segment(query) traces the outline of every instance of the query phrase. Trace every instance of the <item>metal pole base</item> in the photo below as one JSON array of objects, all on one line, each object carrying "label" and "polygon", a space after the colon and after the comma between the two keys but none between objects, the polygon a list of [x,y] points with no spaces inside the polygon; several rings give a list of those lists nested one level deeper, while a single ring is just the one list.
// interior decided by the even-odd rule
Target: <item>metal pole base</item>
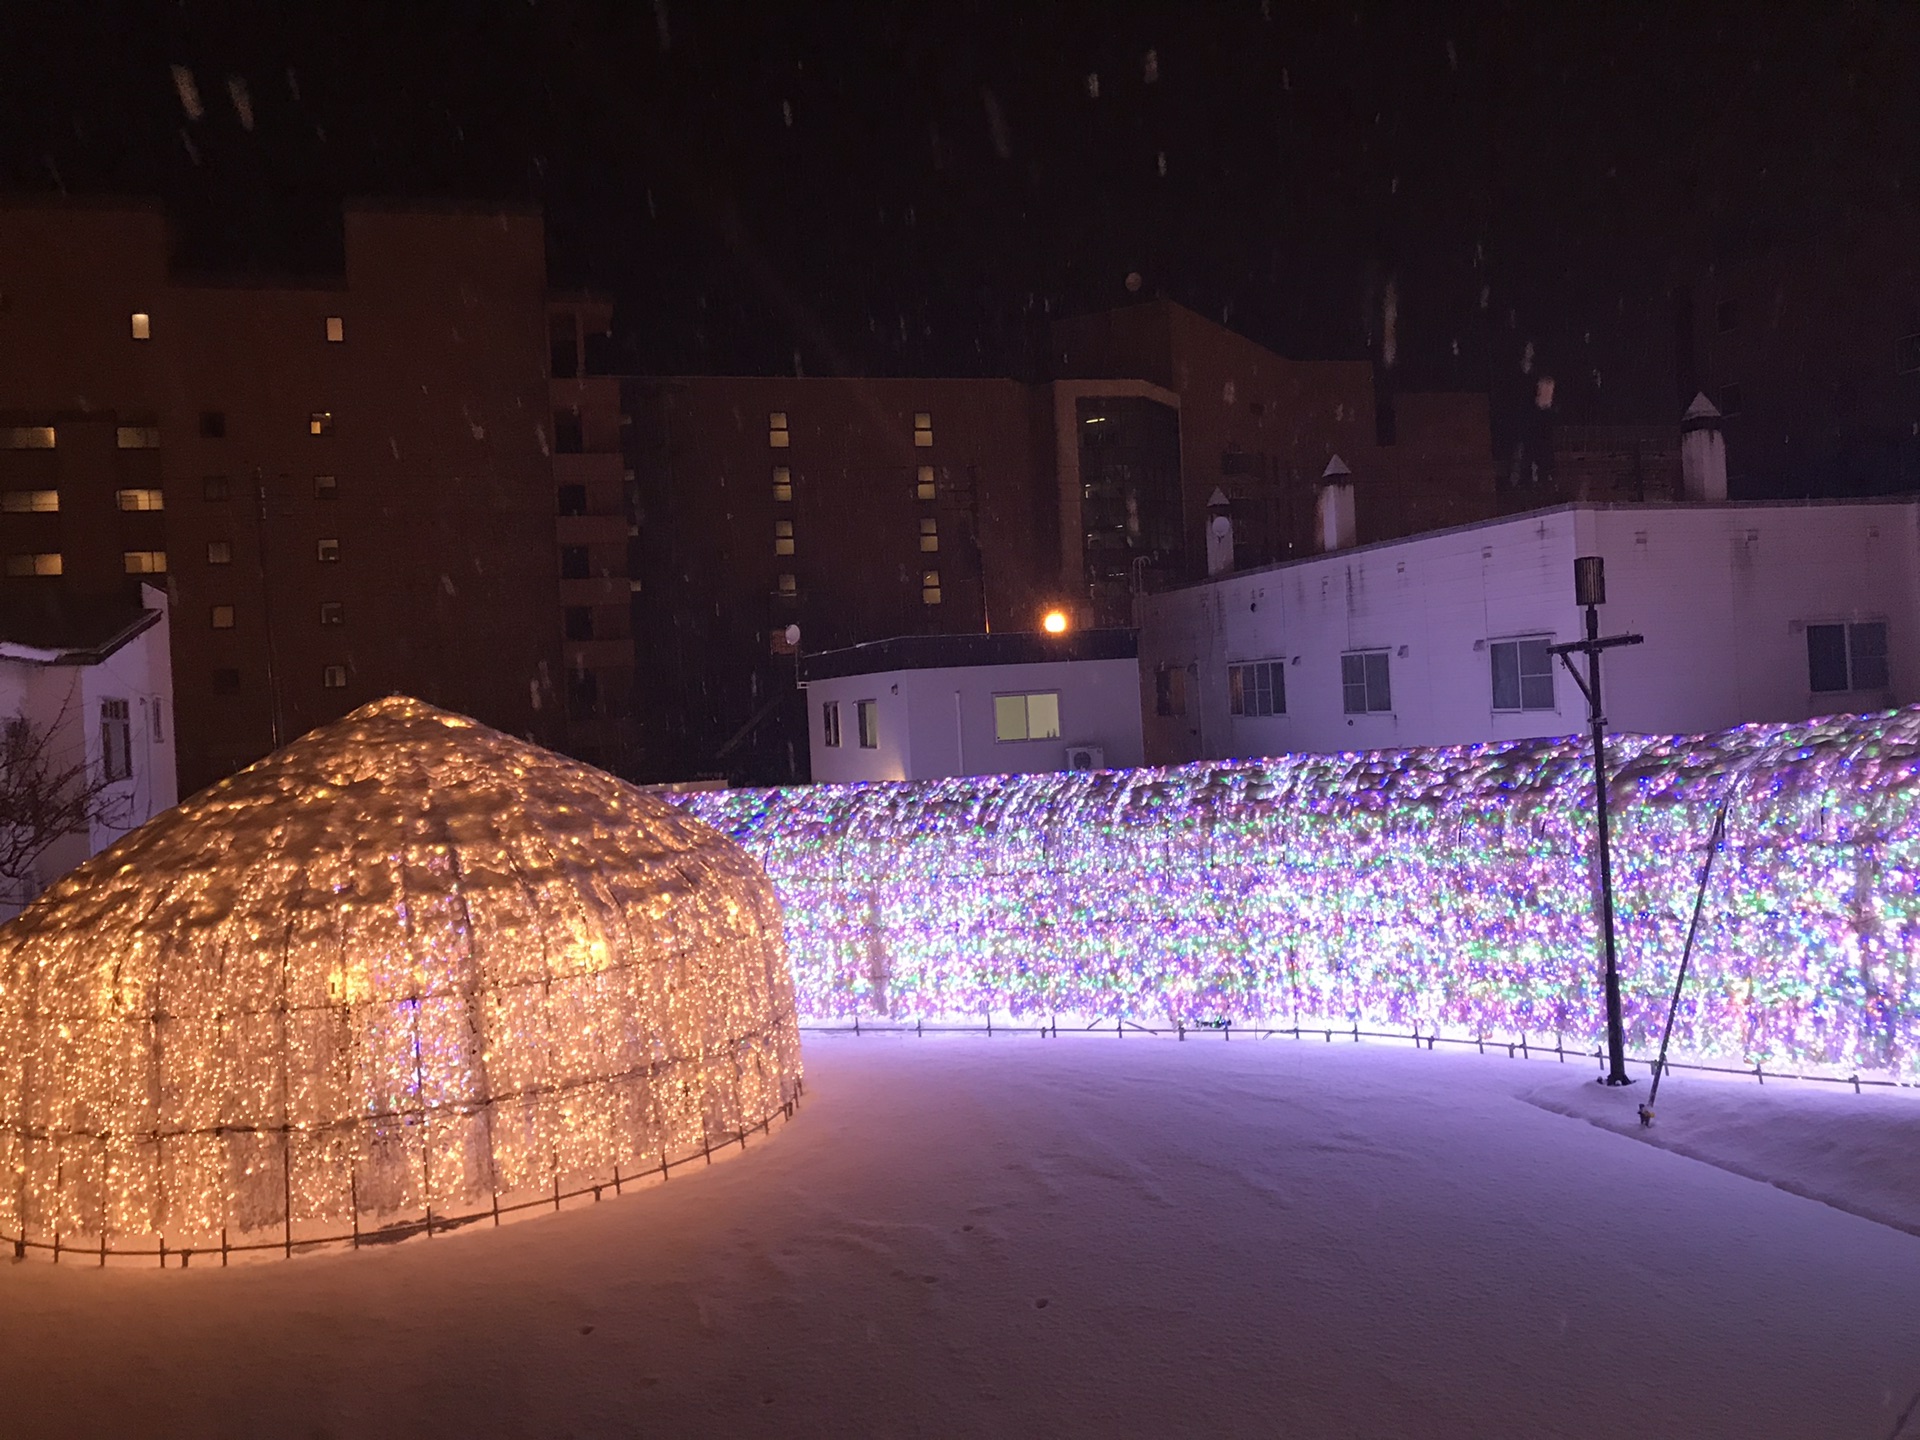
[{"label": "metal pole base", "polygon": [[1637,1083],[1635,1079],[1624,1075],[1618,1076],[1609,1075],[1596,1078],[1596,1083],[1612,1087],[1623,1087]]}]

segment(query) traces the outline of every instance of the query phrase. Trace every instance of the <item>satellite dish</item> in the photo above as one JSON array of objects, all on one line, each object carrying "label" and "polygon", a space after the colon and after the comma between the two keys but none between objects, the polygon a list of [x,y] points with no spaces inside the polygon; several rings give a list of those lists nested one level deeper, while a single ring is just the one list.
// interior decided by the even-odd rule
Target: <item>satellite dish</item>
[{"label": "satellite dish", "polygon": [[796,624],[790,624],[785,628],[784,635],[785,641],[790,647],[798,648],[801,636],[800,627]]}]

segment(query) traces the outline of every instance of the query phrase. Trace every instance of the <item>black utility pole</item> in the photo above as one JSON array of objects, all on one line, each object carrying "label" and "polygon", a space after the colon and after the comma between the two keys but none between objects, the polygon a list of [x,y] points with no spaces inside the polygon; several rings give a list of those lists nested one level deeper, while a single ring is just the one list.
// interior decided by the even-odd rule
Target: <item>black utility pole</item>
[{"label": "black utility pole", "polygon": [[[1598,834],[1601,922],[1604,946],[1609,1070],[1602,1083],[1613,1086],[1632,1084],[1624,1068],[1624,1031],[1615,942],[1611,885],[1608,784],[1605,756],[1605,715],[1602,702],[1600,659],[1603,650],[1644,642],[1639,633],[1600,637],[1597,608],[1606,601],[1603,556],[1584,556],[1575,559],[1576,603],[1586,608],[1586,638],[1548,648],[1550,654],[1558,655],[1589,704]],[[1569,658],[1575,652],[1587,656],[1587,676],[1583,680]]]}]

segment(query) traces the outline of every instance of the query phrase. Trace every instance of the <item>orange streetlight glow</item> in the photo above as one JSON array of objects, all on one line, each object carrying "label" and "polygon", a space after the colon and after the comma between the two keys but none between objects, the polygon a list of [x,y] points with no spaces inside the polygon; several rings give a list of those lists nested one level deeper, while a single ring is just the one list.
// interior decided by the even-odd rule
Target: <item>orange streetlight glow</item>
[{"label": "orange streetlight glow", "polygon": [[1068,629],[1068,618],[1065,612],[1059,609],[1048,611],[1042,622],[1043,628],[1049,634],[1062,634]]}]

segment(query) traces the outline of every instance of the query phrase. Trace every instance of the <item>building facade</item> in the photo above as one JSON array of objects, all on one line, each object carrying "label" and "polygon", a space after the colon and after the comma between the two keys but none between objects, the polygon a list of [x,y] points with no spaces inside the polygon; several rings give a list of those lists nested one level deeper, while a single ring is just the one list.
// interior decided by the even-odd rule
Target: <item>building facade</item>
[{"label": "building facade", "polygon": [[[343,214],[343,271],[311,280],[261,282],[184,274],[171,265],[166,219],[157,206],[35,202],[0,207],[0,589],[81,596],[117,593],[140,578],[166,585],[171,599],[181,789],[192,791],[373,697],[399,690],[548,744],[600,745],[599,711],[632,674],[626,600],[624,509],[612,383],[575,374],[549,375],[552,332],[541,220],[531,212],[355,205]],[[573,451],[555,426],[574,411],[595,416]],[[604,688],[573,678],[611,671]]]},{"label": "building facade", "polygon": [[[176,803],[173,707],[167,599],[159,587],[143,584],[126,598],[72,599],[44,592],[0,592],[0,723],[11,727],[4,744],[9,764],[0,785],[12,791],[0,847],[11,862],[43,840],[51,841],[15,873],[0,875],[0,918],[6,918],[61,875]],[[81,826],[57,834],[33,819],[27,793],[57,799],[44,782],[70,776],[61,793],[81,787],[97,791]]]},{"label": "building facade", "polygon": [[1141,699],[1149,764],[1302,751],[1332,752],[1471,743],[1570,733],[1586,725],[1585,699],[1545,649],[1585,633],[1572,582],[1575,556],[1604,557],[1608,599],[1600,612],[1605,633],[1640,632],[1645,643],[1611,653],[1605,661],[1605,709],[1614,730],[1693,734],[1751,721],[1783,721],[1911,703],[1920,690],[1920,501],[1766,503],[1574,504],[1268,567],[1148,597],[1140,631]]},{"label": "building facade", "polygon": [[1041,633],[922,636],[885,641],[804,657],[799,676],[808,708],[812,777],[822,783],[933,779],[953,776],[1121,768],[1143,764],[1135,636],[1129,629],[1052,635]]}]

